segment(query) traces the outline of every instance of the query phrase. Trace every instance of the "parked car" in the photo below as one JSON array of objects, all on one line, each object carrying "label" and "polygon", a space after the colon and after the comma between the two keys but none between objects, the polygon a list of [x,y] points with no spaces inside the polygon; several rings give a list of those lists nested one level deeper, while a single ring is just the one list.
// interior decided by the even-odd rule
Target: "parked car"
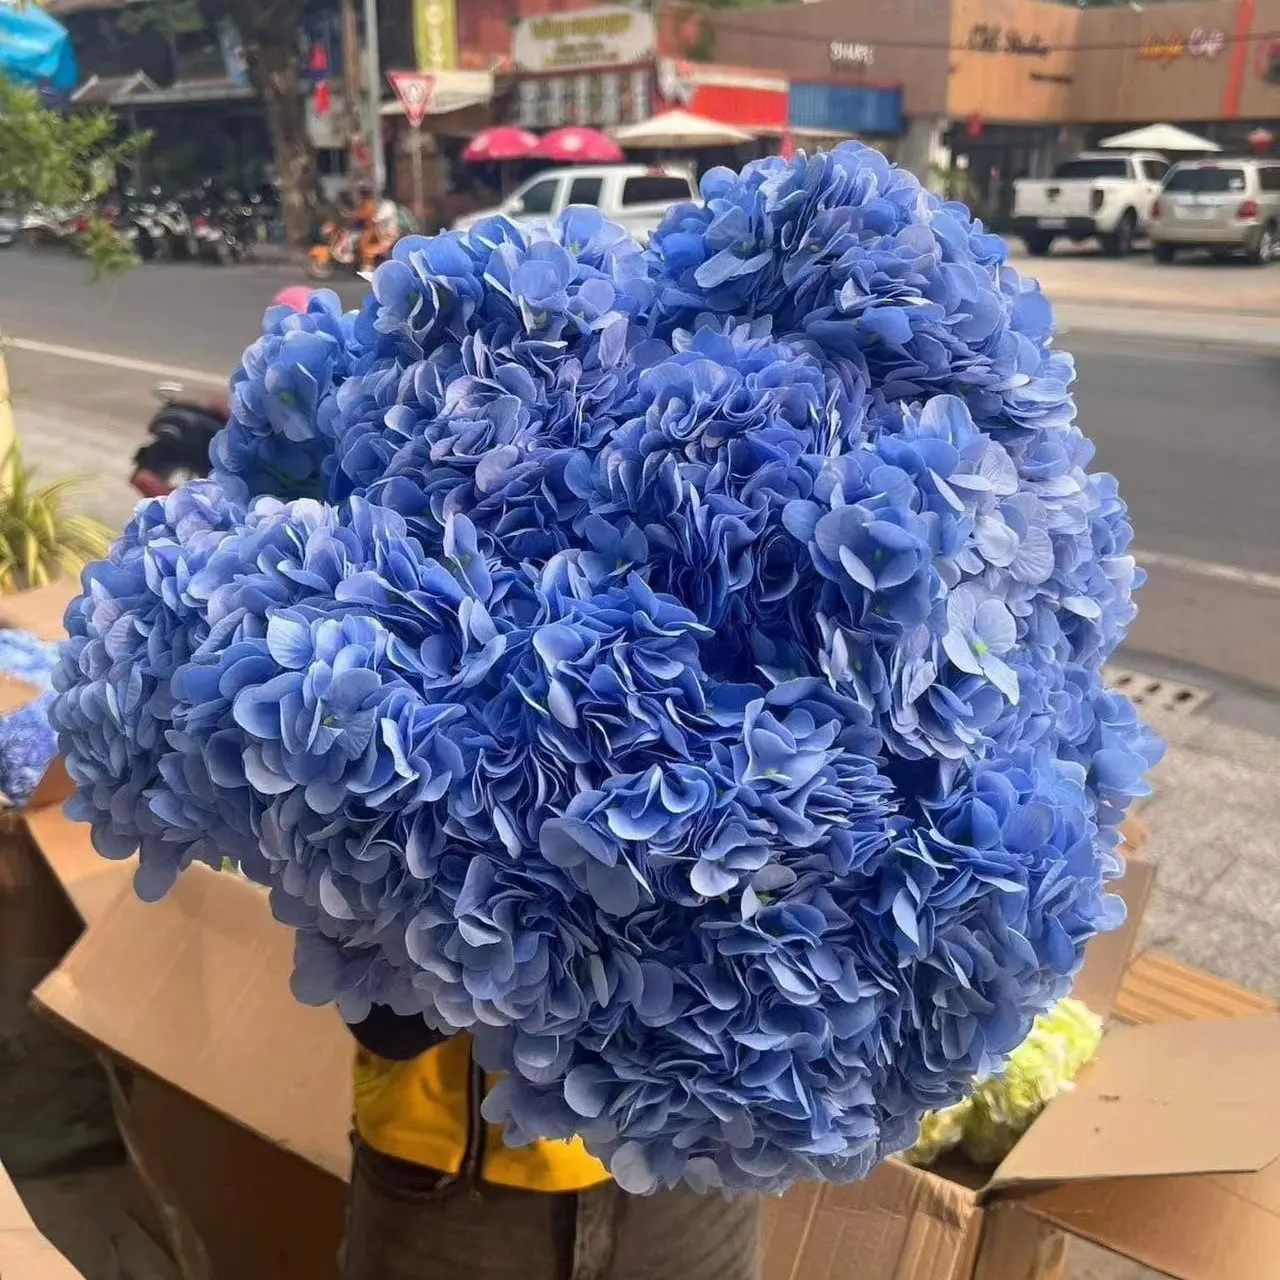
[{"label": "parked car", "polygon": [[1076,244],[1097,236],[1108,253],[1122,258],[1131,251],[1137,238],[1146,232],[1147,214],[1170,164],[1163,156],[1150,152],[1082,154],[1058,165],[1051,180],[1018,179],[1014,185],[1014,228],[1034,256],[1048,255],[1056,238],[1067,238]]},{"label": "parked car", "polygon": [[503,215],[517,221],[537,221],[553,218],[569,205],[595,205],[608,218],[627,228],[643,244],[673,204],[698,198],[693,176],[682,168],[623,164],[598,166],[578,166],[543,171],[527,181],[498,207],[468,214],[453,224],[463,230],[486,216]]},{"label": "parked car", "polygon": [[1182,162],[1172,169],[1150,211],[1150,229],[1153,254],[1158,262],[1171,263],[1179,249],[1205,249],[1222,256],[1241,252],[1253,263],[1264,264],[1280,257],[1280,161],[1251,157],[1239,159],[1214,159]]},{"label": "parked car", "polygon": [[15,212],[0,206],[0,247],[10,247],[15,243],[20,227],[20,221]]}]

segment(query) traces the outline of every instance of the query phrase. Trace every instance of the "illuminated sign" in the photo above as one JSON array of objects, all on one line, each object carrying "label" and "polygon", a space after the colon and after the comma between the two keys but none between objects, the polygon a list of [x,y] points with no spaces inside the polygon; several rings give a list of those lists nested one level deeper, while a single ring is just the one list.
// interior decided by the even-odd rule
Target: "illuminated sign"
[{"label": "illuminated sign", "polygon": [[1137,56],[1140,60],[1157,62],[1167,65],[1185,56],[1210,59],[1219,56],[1224,50],[1228,42],[1227,33],[1220,27],[1197,27],[1188,34],[1178,30],[1163,34],[1155,34],[1144,37],[1139,47]]}]

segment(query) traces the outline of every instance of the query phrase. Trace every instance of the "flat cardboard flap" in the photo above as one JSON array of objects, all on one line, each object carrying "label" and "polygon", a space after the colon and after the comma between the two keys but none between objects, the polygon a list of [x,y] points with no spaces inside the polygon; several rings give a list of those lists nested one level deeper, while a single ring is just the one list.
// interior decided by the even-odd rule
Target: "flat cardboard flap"
[{"label": "flat cardboard flap", "polygon": [[61,579],[46,586],[10,594],[0,597],[0,627],[25,631],[45,641],[61,641],[66,635],[63,620],[68,604],[80,593],[79,580],[74,577]]},{"label": "flat cardboard flap", "polygon": [[1280,1156],[1280,1093],[1274,1087],[1280,1057],[1280,1014],[1256,1017],[1162,1024],[1121,1029],[1105,1037],[1097,1056],[1080,1075],[1074,1090],[1054,1100],[998,1169],[985,1193],[1040,1183],[1211,1173],[1248,1173],[1262,1169]]},{"label": "flat cardboard flap", "polygon": [[1126,860],[1124,878],[1109,887],[1121,897],[1126,907],[1126,919],[1118,929],[1094,936],[1086,948],[1083,967],[1078,974],[1071,994],[1104,1019],[1111,1015],[1132,953],[1156,873],[1153,864],[1131,856]]},{"label": "flat cardboard flap", "polygon": [[242,878],[197,865],[185,872],[167,898],[148,905],[126,891],[108,906],[35,993],[36,1003],[54,1018],[126,1061],[151,1073],[268,1140],[339,1177],[347,1176],[354,1042],[335,1011],[299,1005],[289,989],[294,934],[271,917],[264,891]]},{"label": "flat cardboard flap", "polygon": [[994,1206],[994,1212],[1023,1210],[1049,1225],[1093,1241],[1178,1280],[1280,1280],[1280,1164],[1274,1164],[1258,1174],[1120,1179],[1099,1183],[1065,1183],[1021,1194],[1015,1203]]},{"label": "flat cardboard flap", "polygon": [[126,888],[132,875],[134,863],[111,861],[102,857],[92,846],[89,825],[66,818],[58,804],[24,812],[23,821],[46,863],[85,924],[92,924]]},{"label": "flat cardboard flap", "polygon": [[0,1165],[0,1276],[5,1280],[63,1280],[83,1280],[82,1274],[41,1234],[30,1217],[4,1169]]}]

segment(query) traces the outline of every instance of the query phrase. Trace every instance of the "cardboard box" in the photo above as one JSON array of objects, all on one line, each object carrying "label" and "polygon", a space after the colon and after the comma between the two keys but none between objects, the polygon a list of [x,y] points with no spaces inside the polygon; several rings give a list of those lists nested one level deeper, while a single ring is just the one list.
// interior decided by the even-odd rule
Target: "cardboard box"
[{"label": "cardboard box", "polygon": [[31,1219],[4,1168],[0,1164],[0,1280],[83,1280],[83,1276],[40,1232]]},{"label": "cardboard box", "polygon": [[[164,901],[150,906],[96,884],[82,828],[45,815],[31,824],[45,854],[95,920],[35,996],[44,1012],[133,1072],[132,1093],[120,1106],[125,1138],[150,1195],[140,1214],[201,1279],[334,1280],[349,1151],[351,1039],[334,1011],[301,1007],[289,992],[292,936],[271,919],[263,891],[242,879],[193,866]],[[766,1206],[766,1280],[1049,1280],[1061,1271],[1064,1232],[1087,1238],[1183,1280],[1262,1280],[1280,1273],[1280,1099],[1270,1087],[1280,1060],[1280,1019],[1273,1016],[1141,1026],[1111,1034],[1073,1092],[1055,1100],[994,1175],[962,1165],[923,1171],[892,1160],[865,1182],[848,1187],[804,1186]],[[1093,945],[1076,991],[1099,1012],[1111,1011],[1151,882],[1151,867],[1134,859],[1120,888],[1131,908],[1126,929]]]},{"label": "cardboard box", "polygon": [[59,641],[66,635],[63,622],[67,606],[81,592],[78,578],[59,580],[44,587],[0,596],[0,628],[25,630],[45,641]]}]

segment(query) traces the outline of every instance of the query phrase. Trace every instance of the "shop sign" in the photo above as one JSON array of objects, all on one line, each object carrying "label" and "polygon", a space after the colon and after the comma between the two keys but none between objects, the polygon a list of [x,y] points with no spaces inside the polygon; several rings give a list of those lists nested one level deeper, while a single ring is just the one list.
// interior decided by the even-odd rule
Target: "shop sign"
[{"label": "shop sign", "polygon": [[1046,57],[1051,50],[1038,34],[1026,35],[1014,29],[988,23],[978,23],[971,27],[967,43],[969,50],[987,53],[1004,53],[1022,56]]},{"label": "shop sign", "polygon": [[870,66],[874,64],[874,46],[866,43],[832,40],[829,45],[829,61],[833,66],[850,65]]},{"label": "shop sign", "polygon": [[1204,28],[1194,28],[1188,40],[1188,52],[1192,57],[1214,58],[1223,52],[1228,42],[1227,33],[1221,28],[1216,27]]},{"label": "shop sign", "polygon": [[1138,59],[1146,61],[1154,61],[1167,65],[1185,56],[1201,58],[1214,58],[1222,53],[1228,42],[1227,34],[1222,28],[1214,27],[1207,28],[1197,27],[1188,34],[1178,30],[1163,34],[1154,34],[1143,38],[1138,50]]},{"label": "shop sign", "polygon": [[453,70],[457,65],[457,45],[455,0],[413,0],[413,8],[415,52],[419,70],[423,72],[439,72]]},{"label": "shop sign", "polygon": [[605,7],[523,18],[516,26],[512,42],[512,58],[517,69],[530,72],[556,71],[587,67],[626,66],[649,60],[655,53],[655,25],[651,14],[617,6]]}]

